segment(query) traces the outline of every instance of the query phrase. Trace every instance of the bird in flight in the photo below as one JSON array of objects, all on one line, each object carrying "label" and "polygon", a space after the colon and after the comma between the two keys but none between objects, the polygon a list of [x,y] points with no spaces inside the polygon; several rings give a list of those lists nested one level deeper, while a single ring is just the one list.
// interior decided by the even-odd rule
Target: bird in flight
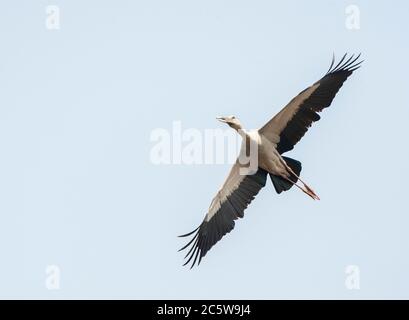
[{"label": "bird in flight", "polygon": [[[301,162],[281,155],[291,150],[304,135],[312,124],[320,119],[319,112],[328,107],[346,79],[357,69],[361,66],[362,61],[358,61],[360,55],[356,56],[352,55],[348,58],[346,53],[341,60],[335,65],[335,57],[333,57],[329,70],[320,80],[301,92],[294,98],[277,114],[261,128],[257,130],[247,131],[243,129],[239,120],[235,116],[220,117],[216,119],[227,124],[242,136],[243,141],[239,157],[236,161],[222,186],[213,199],[204,220],[195,230],[179,237],[193,236],[187,244],[178,251],[188,249],[185,265],[191,262],[191,269],[196,263],[200,264],[201,260],[212,247],[226,234],[234,228],[235,220],[243,217],[244,211],[258,193],[265,186],[268,174],[275,189],[278,194],[289,189],[294,185],[314,200],[319,200],[318,195],[300,178]],[[248,174],[242,174],[241,169],[246,167],[240,160],[240,155],[247,154],[252,145],[256,145],[257,151],[257,168]]]}]

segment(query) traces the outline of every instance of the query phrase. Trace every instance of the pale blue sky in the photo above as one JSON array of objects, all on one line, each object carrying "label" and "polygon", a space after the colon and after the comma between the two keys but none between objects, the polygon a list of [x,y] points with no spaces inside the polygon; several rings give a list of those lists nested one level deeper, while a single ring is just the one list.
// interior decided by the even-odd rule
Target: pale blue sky
[{"label": "pale blue sky", "polygon": [[[409,215],[407,195],[408,132],[408,23],[409,5],[404,1],[164,1],[10,1],[0,3],[0,195],[0,297],[80,298],[409,298]],[[157,127],[170,128],[174,120],[181,120],[184,127],[203,129],[223,127],[214,117],[221,114],[235,114],[247,128],[259,127],[301,90],[320,78],[328,68],[333,52],[337,54],[362,52],[366,63],[345,84],[329,109],[289,155],[303,162],[303,176],[323,199],[316,203],[297,190],[277,195],[269,182],[236,225],[235,230],[214,247],[195,270],[182,268],[183,256],[176,251],[185,242],[175,236],[189,231],[199,224],[213,196],[229,170],[229,165],[157,166],[150,163],[150,132]],[[361,30],[348,30],[345,26],[345,8],[351,4],[359,5],[361,13]],[[62,29],[51,31],[45,28],[46,5],[59,5]],[[359,265],[361,290],[347,290],[344,284],[346,265]],[[47,265],[58,265],[61,271],[61,288],[50,292],[45,285]]]}]

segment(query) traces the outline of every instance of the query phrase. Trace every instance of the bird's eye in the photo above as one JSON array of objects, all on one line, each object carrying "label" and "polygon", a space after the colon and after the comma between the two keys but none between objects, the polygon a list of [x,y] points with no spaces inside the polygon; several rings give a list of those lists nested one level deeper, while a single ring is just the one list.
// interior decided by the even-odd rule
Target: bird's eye
[{"label": "bird's eye", "polygon": [[235,119],[235,116],[232,116],[232,119]]}]

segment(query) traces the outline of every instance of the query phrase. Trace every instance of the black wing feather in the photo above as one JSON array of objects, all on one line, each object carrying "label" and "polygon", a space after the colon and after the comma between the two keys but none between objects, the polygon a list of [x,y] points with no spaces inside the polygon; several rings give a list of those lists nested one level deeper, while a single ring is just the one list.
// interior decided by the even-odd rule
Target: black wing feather
[{"label": "black wing feather", "polygon": [[236,219],[243,217],[244,211],[261,189],[265,186],[266,182],[267,172],[260,168],[255,174],[246,176],[241,182],[237,189],[233,191],[221,205],[218,210],[209,221],[204,220],[197,229],[179,237],[186,237],[194,234],[193,238],[183,247],[179,251],[187,248],[191,246],[185,258],[188,258],[184,265],[188,264],[193,258],[191,269],[197,261],[199,265],[202,259],[206,254],[224,235],[228,233],[234,228]]},{"label": "black wing feather", "polygon": [[320,119],[318,112],[320,112],[325,108],[329,107],[336,94],[342,86],[346,79],[351,75],[354,70],[358,69],[363,61],[355,62],[359,59],[360,54],[354,58],[354,54],[345,61],[347,55],[345,54],[340,61],[334,66],[335,59],[333,58],[330,68],[324,77],[314,84],[320,83],[317,88],[302,104],[284,129],[280,135],[280,141],[277,146],[277,150],[282,154],[293,149],[295,145],[304,135],[312,124]]}]

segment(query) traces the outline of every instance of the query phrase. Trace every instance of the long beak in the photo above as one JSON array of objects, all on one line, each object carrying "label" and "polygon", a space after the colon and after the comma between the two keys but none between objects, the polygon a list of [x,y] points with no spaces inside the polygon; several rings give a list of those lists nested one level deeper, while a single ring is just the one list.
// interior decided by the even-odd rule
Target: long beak
[{"label": "long beak", "polygon": [[222,122],[226,123],[226,121],[224,117],[216,117],[216,119]]}]

